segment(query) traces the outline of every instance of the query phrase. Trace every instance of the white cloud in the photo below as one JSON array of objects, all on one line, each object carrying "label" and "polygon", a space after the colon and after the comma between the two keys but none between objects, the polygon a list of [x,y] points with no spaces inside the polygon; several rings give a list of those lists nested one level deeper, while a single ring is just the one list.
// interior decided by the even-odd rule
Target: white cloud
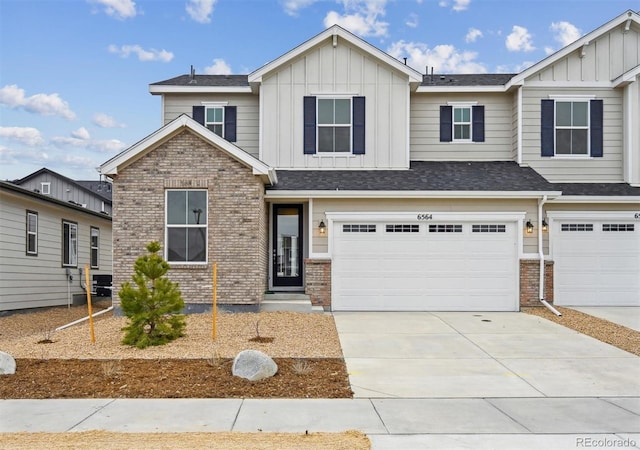
[{"label": "white cloud", "polygon": [[465,37],[465,41],[468,43],[474,42],[479,38],[483,37],[483,33],[479,30],[475,28],[470,28],[467,33]]},{"label": "white cloud", "polygon": [[204,73],[210,75],[228,75],[233,73],[229,65],[222,59],[217,58],[213,60],[213,64],[204,68]]},{"label": "white cloud", "polygon": [[17,142],[30,146],[36,146],[44,144],[44,140],[41,136],[40,131],[35,128],[29,127],[0,127],[0,136],[8,139]]},{"label": "white cloud", "polygon": [[101,151],[102,152],[117,152],[123,150],[127,145],[117,139],[103,140],[86,139],[74,137],[72,133],[72,137],[55,137],[50,140],[52,144],[59,148],[67,148],[72,147],[76,148]]},{"label": "white cloud", "polygon": [[341,14],[335,11],[331,11],[325,16],[324,23],[325,27],[329,27],[336,24],[348,30],[357,35],[364,37],[370,36],[379,37],[387,36],[389,23],[379,20],[380,17],[384,17],[386,13],[385,8],[386,4],[386,0],[342,0],[345,13]]},{"label": "white cloud", "polygon": [[405,23],[408,26],[412,28],[416,28],[418,26],[419,22],[419,18],[417,14],[413,13],[411,13],[407,19]]},{"label": "white cloud", "polygon": [[305,8],[318,1],[319,0],[286,0],[282,2],[285,13],[291,16],[297,16],[299,11]]},{"label": "white cloud", "polygon": [[125,128],[125,124],[119,123],[112,117],[103,113],[96,113],[93,117],[92,122],[96,125],[102,128]]},{"label": "white cloud", "polygon": [[544,51],[547,56],[553,54],[555,51],[554,47],[546,46],[544,47]]},{"label": "white cloud", "polygon": [[[457,12],[467,10],[471,0],[453,0],[453,5],[451,9]],[[438,3],[439,6],[445,8],[449,7],[449,1],[447,0],[440,0]]]},{"label": "white cloud", "polygon": [[526,28],[517,25],[513,25],[512,32],[508,35],[505,43],[508,50],[511,51],[531,51],[536,50],[532,43],[532,36]]},{"label": "white cloud", "polygon": [[21,108],[29,112],[49,116],[60,116],[70,120],[76,119],[75,113],[71,111],[67,102],[61,99],[57,93],[49,94],[36,94],[29,97],[25,97],[25,91],[16,85],[7,85],[0,89],[0,105],[4,105],[13,108]]},{"label": "white cloud", "polygon": [[137,13],[136,9],[135,4],[132,0],[89,0],[89,3],[97,4],[103,6],[105,13],[111,16],[121,20],[130,18],[135,17]]},{"label": "white cloud", "polygon": [[565,21],[559,22],[553,22],[550,27],[550,29],[554,34],[554,39],[561,44],[562,47],[567,46],[581,37],[582,33],[579,29],[570,23]]},{"label": "white cloud", "polygon": [[50,156],[45,152],[33,150],[16,150],[0,145],[0,162],[3,166],[17,164],[23,162],[36,164],[43,164],[47,165]]},{"label": "white cloud", "polygon": [[477,57],[477,53],[468,51],[460,51],[451,45],[440,45],[430,48],[424,43],[406,42],[401,40],[392,44],[387,50],[390,55],[400,59],[404,57],[408,58],[407,64],[422,73],[426,72],[426,67],[433,67],[435,73],[486,73],[487,70],[485,66],[475,61]]},{"label": "white cloud", "polygon": [[115,45],[110,45],[107,50],[111,53],[117,54],[124,58],[126,58],[133,54],[137,55],[139,60],[145,62],[152,61],[169,62],[174,58],[174,54],[165,50],[160,50],[152,49],[146,50],[138,45],[123,45],[119,47]]},{"label": "white cloud", "polygon": [[185,8],[191,19],[199,23],[210,23],[214,7],[217,0],[189,0]]},{"label": "white cloud", "polygon": [[77,130],[72,132],[71,135],[72,137],[83,140],[89,140],[90,138],[90,134],[88,130],[84,127],[81,127]]}]

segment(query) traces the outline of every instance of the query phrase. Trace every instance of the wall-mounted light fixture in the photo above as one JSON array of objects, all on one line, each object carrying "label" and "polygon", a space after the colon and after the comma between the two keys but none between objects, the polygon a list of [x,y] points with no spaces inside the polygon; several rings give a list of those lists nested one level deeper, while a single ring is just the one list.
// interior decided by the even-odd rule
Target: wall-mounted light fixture
[{"label": "wall-mounted light fixture", "polygon": [[321,220],[318,227],[320,234],[322,235],[326,234],[326,226],[323,220]]},{"label": "wall-mounted light fixture", "polygon": [[549,231],[548,230],[548,222],[547,224],[546,219],[543,218],[542,223],[542,230],[545,232]]},{"label": "wall-mounted light fixture", "polygon": [[526,223],[526,232],[529,234],[533,233],[534,227],[533,223],[529,220]]}]

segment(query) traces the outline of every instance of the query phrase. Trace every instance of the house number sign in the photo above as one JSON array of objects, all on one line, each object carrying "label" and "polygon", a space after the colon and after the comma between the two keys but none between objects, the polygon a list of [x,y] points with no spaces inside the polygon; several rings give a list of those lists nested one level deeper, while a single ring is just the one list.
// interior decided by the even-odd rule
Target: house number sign
[{"label": "house number sign", "polygon": [[429,213],[422,213],[417,215],[417,220],[422,221],[431,220],[433,219],[433,215]]}]

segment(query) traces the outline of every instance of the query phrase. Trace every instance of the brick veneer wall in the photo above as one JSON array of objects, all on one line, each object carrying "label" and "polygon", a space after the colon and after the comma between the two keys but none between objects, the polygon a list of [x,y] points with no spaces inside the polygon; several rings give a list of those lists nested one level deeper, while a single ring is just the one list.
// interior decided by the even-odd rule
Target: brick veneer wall
[{"label": "brick veneer wall", "polygon": [[331,304],[331,259],[305,259],[305,293],[311,297],[311,301],[313,305],[321,306],[330,308]]},{"label": "brick veneer wall", "polygon": [[240,163],[222,151],[210,145],[189,131],[183,131],[122,170],[114,179],[113,206],[114,267],[113,272],[114,302],[119,303],[117,292],[122,283],[130,280],[135,259],[145,252],[145,246],[154,239],[164,245],[165,190],[169,188],[199,188],[208,190],[208,265],[173,265],[167,276],[179,284],[185,303],[210,303],[212,299],[212,262],[218,263],[218,301],[223,304],[255,304],[260,302],[266,289],[268,252],[267,209],[264,199],[264,185],[260,178],[252,174],[252,169]]},{"label": "brick veneer wall", "polygon": [[[520,306],[541,306],[539,299],[539,279],[540,275],[539,268],[539,260],[520,260]],[[553,294],[554,290],[553,281],[553,261],[545,261],[544,288],[544,299],[550,303],[553,303]]]}]

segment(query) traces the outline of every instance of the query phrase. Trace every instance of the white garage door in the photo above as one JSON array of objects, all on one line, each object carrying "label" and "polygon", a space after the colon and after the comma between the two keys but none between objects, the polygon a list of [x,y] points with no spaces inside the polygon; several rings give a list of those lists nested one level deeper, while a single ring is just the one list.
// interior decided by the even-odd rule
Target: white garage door
[{"label": "white garage door", "polygon": [[336,222],[333,232],[332,285],[332,309],[337,310],[439,311],[513,311],[518,309],[518,261],[516,223],[485,223],[453,222],[446,223]]},{"label": "white garage door", "polygon": [[559,220],[552,229],[554,268],[554,303],[558,305],[573,306],[640,306],[640,224],[622,220],[581,220]]}]

